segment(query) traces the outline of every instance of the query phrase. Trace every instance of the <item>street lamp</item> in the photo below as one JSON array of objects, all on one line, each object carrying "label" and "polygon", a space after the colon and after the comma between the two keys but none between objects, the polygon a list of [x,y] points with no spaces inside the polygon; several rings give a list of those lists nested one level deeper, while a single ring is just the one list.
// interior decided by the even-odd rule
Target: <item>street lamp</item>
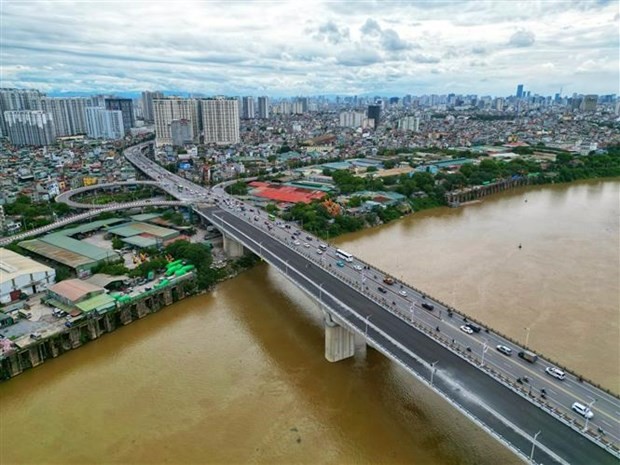
[{"label": "street lamp", "polygon": [[430,386],[433,386],[434,375],[437,370],[435,367],[436,364],[440,362],[438,361],[434,361],[436,362],[431,363],[431,369],[432,367],[430,382]]},{"label": "street lamp", "polygon": [[484,362],[485,354],[488,350],[488,347],[486,339],[483,344],[482,355],[481,366],[484,366]]},{"label": "street lamp", "polygon": [[366,337],[367,337],[368,329],[369,319],[370,319],[372,315],[368,314],[370,315],[367,315],[366,319],[365,336]]},{"label": "street lamp", "polygon": [[526,332],[525,347],[528,347],[528,343],[529,339],[530,331],[531,328],[529,327],[525,327]]},{"label": "street lamp", "polygon": [[530,455],[529,460],[531,463],[533,461],[533,457],[536,444],[536,441],[538,436],[541,432],[542,431],[538,431],[534,436],[532,443],[532,447]]},{"label": "street lamp", "polygon": [[586,432],[588,428],[589,420],[589,415],[588,417],[587,413],[592,413],[591,410],[592,407],[596,400],[592,400],[588,405],[588,412],[586,412],[586,421],[583,432]]}]

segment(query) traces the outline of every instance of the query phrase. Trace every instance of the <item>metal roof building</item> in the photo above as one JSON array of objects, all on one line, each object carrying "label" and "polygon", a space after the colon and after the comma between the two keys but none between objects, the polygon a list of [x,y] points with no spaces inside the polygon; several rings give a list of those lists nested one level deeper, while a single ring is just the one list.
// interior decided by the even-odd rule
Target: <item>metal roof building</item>
[{"label": "metal roof building", "polygon": [[5,304],[18,299],[22,293],[29,295],[45,290],[48,286],[54,284],[56,271],[54,269],[7,249],[0,248],[0,303]]}]

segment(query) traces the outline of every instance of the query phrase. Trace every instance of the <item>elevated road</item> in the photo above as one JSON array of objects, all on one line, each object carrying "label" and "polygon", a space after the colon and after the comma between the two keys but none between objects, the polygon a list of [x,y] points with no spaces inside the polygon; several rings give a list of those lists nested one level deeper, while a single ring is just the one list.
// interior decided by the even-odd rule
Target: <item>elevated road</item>
[{"label": "elevated road", "polygon": [[412,321],[384,308],[383,299],[372,292],[360,292],[340,269],[291,247],[271,230],[256,226],[260,222],[249,223],[238,217],[236,212],[210,207],[198,211],[225,233],[229,234],[275,266],[336,315],[337,319],[368,339],[372,345],[416,376],[430,384],[432,376],[434,389],[483,428],[506,444],[524,458],[529,456],[534,435],[539,431],[535,455],[535,463],[612,464],[618,460],[568,424],[563,423],[524,395],[494,377],[465,350],[459,350],[444,333],[448,327],[435,318],[442,329],[438,332],[427,324],[428,312],[420,312],[424,319]]},{"label": "elevated road", "polygon": [[[102,207],[102,205],[92,204],[73,201],[71,197],[93,191],[99,190],[119,188],[137,185],[146,185],[159,187],[159,183],[155,181],[124,181],[126,182],[105,183],[73,189],[62,193],[55,197],[55,201],[58,203],[63,203],[73,208],[86,209],[98,209]],[[123,203],[114,203],[103,206],[120,205]]]}]

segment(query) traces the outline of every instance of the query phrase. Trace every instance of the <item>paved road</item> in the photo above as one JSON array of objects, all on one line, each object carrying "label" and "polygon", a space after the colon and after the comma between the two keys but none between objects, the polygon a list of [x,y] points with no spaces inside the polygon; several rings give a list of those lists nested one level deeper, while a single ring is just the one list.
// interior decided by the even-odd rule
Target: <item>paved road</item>
[{"label": "paved road", "polygon": [[73,208],[94,209],[102,208],[102,206],[108,206],[111,204],[103,205],[76,202],[71,199],[75,195],[82,194],[89,191],[128,186],[143,185],[150,185],[159,186],[158,181],[123,181],[125,182],[106,183],[83,187],[70,190],[62,193],[55,197],[55,201],[58,203],[64,203]]}]

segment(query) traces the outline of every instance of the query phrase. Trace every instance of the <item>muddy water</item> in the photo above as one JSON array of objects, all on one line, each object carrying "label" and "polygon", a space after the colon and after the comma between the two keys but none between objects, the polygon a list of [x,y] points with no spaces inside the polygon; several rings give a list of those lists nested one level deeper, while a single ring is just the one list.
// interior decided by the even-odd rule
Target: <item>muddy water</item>
[{"label": "muddy water", "polygon": [[[355,358],[332,365],[324,360],[322,325],[316,306],[270,267],[262,265],[220,286],[213,294],[191,298],[0,385],[0,464],[162,463],[181,464],[223,463],[448,464],[516,464],[521,462],[428,390],[376,352],[366,354],[361,344]],[[525,339],[524,327],[530,326],[530,345],[562,360],[607,385],[618,384],[618,215],[619,182],[602,182],[550,188],[505,195],[463,209],[426,212],[382,228],[344,237],[340,242],[346,248],[515,337]]]}]

